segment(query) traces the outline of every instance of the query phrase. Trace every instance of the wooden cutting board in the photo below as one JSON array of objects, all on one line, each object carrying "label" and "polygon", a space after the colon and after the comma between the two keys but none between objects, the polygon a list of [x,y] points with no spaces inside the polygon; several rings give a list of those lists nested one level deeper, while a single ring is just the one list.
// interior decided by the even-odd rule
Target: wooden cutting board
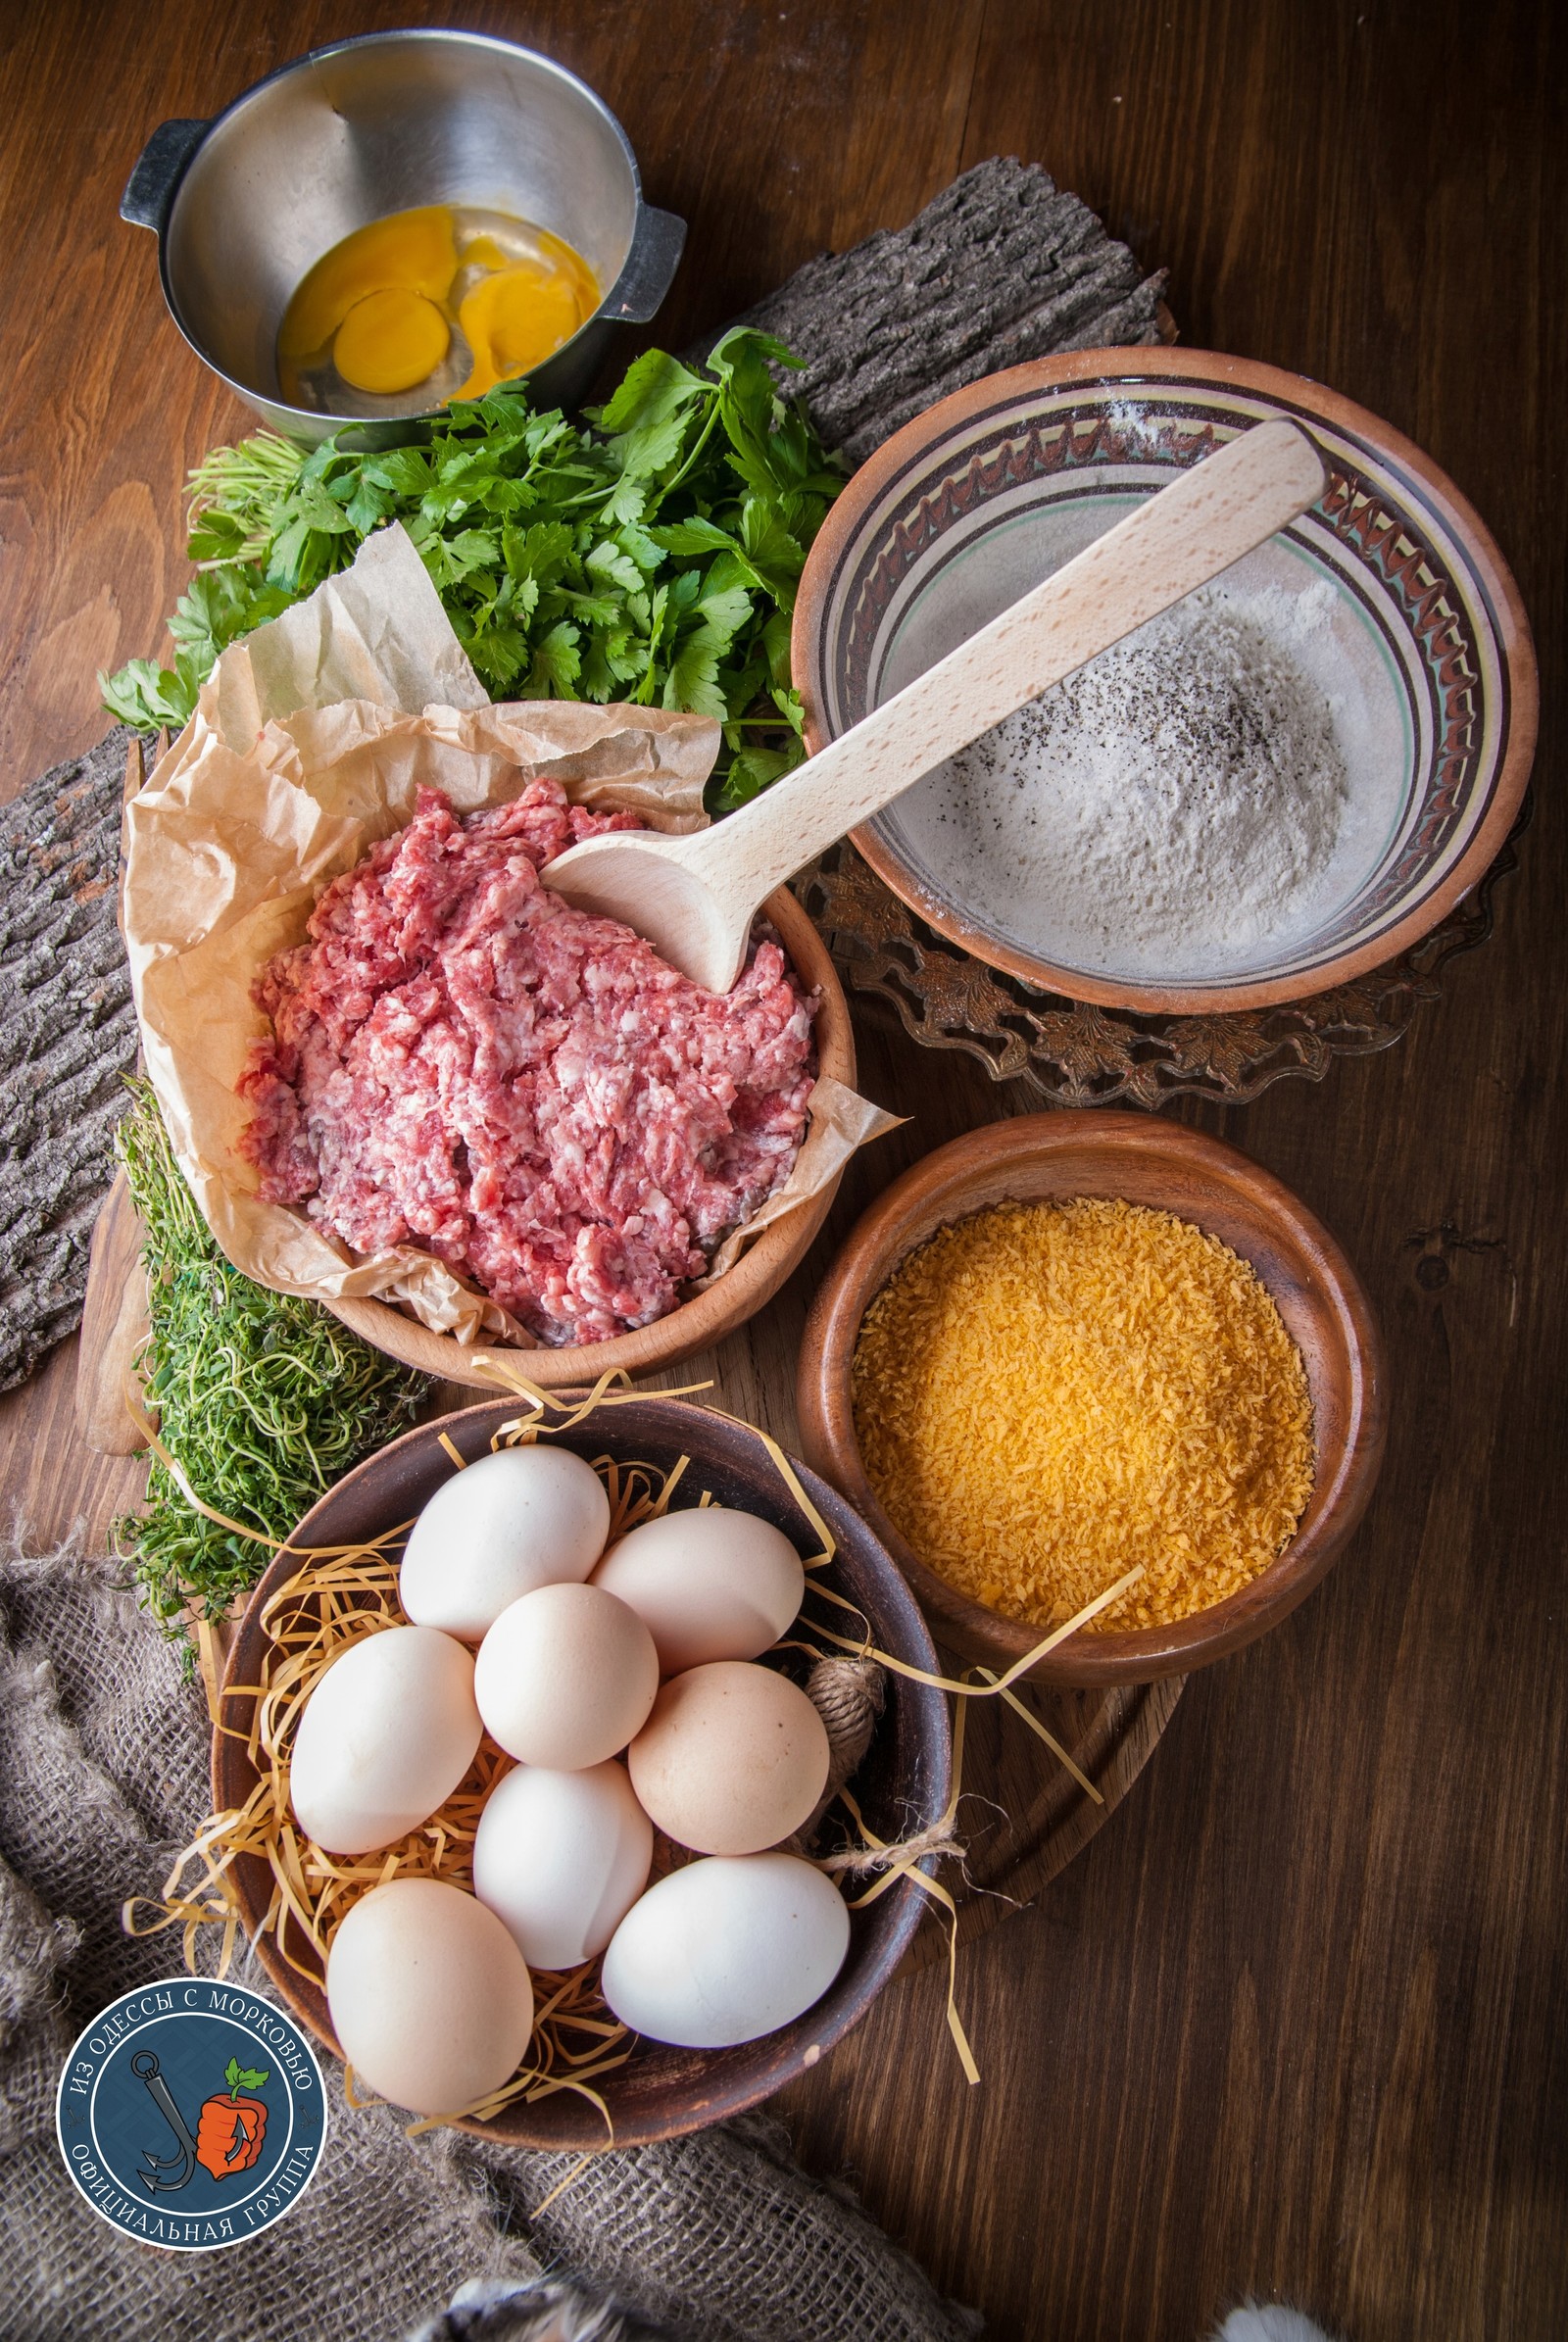
[{"label": "wooden cutting board", "polygon": [[145,1436],[126,1405],[126,1392],[148,1326],[146,1276],[141,1261],[142,1232],[123,1171],[119,1171],[100,1211],[91,1242],[88,1277],[79,1341],[75,1391],[75,1411],[80,1436],[95,1452],[114,1455],[131,1455],[146,1447]]},{"label": "wooden cutting board", "polygon": [[[1018,1715],[994,1698],[969,1701],[955,1833],[966,1850],[961,1883],[950,1868],[942,1873],[958,1905],[957,1942],[966,1944],[1032,1903],[1051,1880],[1066,1868],[1127,1796],[1174,1715],[1187,1678],[1175,1677],[1143,1685],[1067,1692],[1026,1683],[1017,1687],[1020,1700],[1068,1752],[1099,1794],[1090,1795]],[[905,1960],[906,1970],[948,1957],[949,1922],[933,1908]]]}]

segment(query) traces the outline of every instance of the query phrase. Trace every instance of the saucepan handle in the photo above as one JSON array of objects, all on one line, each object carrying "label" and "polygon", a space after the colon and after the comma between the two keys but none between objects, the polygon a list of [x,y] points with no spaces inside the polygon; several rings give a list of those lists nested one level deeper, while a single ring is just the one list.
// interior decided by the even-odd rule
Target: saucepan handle
[{"label": "saucepan handle", "polygon": [[687,234],[686,222],[673,213],[643,205],[639,210],[632,244],[622,270],[601,314],[626,322],[646,322],[655,316],[666,295],[682,254]]},{"label": "saucepan handle", "polygon": [[209,120],[176,119],[163,122],[150,136],[130,174],[120,204],[120,217],[127,222],[161,232],[166,220],[171,200],[185,168],[209,128]]}]

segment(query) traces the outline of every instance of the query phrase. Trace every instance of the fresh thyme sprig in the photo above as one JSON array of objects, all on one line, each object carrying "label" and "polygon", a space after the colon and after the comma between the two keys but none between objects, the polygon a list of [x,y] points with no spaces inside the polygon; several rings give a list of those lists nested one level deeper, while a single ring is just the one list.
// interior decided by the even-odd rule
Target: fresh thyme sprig
[{"label": "fresh thyme sprig", "polygon": [[[427,1389],[426,1382],[356,1338],[318,1302],[267,1292],[229,1265],[207,1228],[175,1160],[150,1084],[132,1080],[133,1103],[118,1129],[117,1147],[144,1230],[151,1331],[142,1363],[146,1404],[157,1412],[160,1439],[200,1497],[215,1510],[276,1540],[286,1537],[320,1494],[365,1454],[408,1427]],[[116,1522],[116,1549],[131,1562],[144,1605],[175,1635],[193,1599],[215,1618],[257,1581],[270,1556],[267,1545],[220,1527],[191,1504],[167,1467],[155,1458],[149,1472],[145,1512]]]}]

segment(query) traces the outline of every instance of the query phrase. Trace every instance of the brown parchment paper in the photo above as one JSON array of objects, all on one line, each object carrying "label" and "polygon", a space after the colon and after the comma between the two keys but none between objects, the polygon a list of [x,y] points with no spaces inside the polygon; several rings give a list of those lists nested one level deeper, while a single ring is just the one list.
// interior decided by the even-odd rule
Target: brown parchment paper
[{"label": "brown parchment paper", "polygon": [[[127,810],[122,915],[148,1069],[178,1159],[215,1238],[233,1265],[269,1289],[319,1298],[371,1295],[406,1306],[422,1324],[466,1342],[500,1339],[533,1346],[536,1338],[430,1255],[409,1246],[372,1257],[358,1256],[296,1209],[260,1200],[257,1171],[238,1152],[249,1110],[234,1092],[254,1042],[268,1031],[250,988],[271,954],[300,943],[320,889],[412,817],[419,784],[441,788],[461,813],[511,800],[536,775],[556,778],[571,801],[602,810],[634,809],[657,830],[681,834],[707,825],[701,797],[720,737],[712,719],[642,707],[547,702],[490,703],[405,531],[396,524],[368,541],[351,569],[223,653],[202,692],[193,717]],[[812,1096],[810,1128],[790,1178],[746,1229],[727,1239],[704,1283],[724,1271],[760,1229],[821,1189],[858,1146],[895,1121],[840,1084],[822,1079]]]}]

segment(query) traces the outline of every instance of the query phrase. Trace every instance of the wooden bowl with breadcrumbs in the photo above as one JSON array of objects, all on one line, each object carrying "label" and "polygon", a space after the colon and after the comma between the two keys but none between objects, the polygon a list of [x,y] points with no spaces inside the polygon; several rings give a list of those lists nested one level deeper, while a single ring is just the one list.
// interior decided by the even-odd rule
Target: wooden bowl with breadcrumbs
[{"label": "wooden bowl with breadcrumbs", "polygon": [[1105,1686],[1186,1673],[1240,1648],[1288,1615],[1339,1556],[1370,1500],[1386,1444],[1387,1390],[1381,1339],[1364,1289],[1339,1244],[1284,1184],[1235,1147],[1156,1116],[1088,1110],[1051,1112],[995,1122],[930,1153],[891,1186],[857,1224],[816,1296],[801,1352],[797,1393],[804,1454],[873,1525],[907,1576],[938,1641],[963,1659],[1005,1671],[1134,1567],[1140,1574],[1103,1612],[1034,1662],[1029,1676],[1057,1685]]}]

